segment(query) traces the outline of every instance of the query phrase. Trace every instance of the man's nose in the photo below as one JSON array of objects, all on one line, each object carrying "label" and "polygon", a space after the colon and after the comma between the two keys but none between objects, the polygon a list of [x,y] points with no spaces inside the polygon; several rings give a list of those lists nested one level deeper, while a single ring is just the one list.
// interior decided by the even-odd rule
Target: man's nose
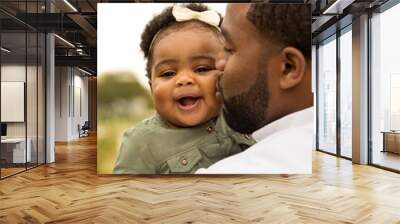
[{"label": "man's nose", "polygon": [[178,78],[176,84],[178,85],[176,86],[181,86],[192,85],[194,83],[194,79],[193,79],[192,75],[186,72],[185,73],[179,74],[178,73]]}]

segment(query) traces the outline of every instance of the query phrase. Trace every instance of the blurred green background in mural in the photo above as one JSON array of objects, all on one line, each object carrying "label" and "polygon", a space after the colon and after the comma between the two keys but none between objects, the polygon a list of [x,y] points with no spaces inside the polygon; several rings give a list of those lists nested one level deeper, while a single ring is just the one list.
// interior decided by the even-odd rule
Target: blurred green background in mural
[{"label": "blurred green background in mural", "polygon": [[120,144],[124,130],[136,124],[147,117],[150,117],[154,112],[150,92],[140,84],[133,73],[125,71],[115,71],[101,74],[98,78],[98,87],[97,91],[98,101],[98,106],[97,159],[97,172],[100,174],[107,174],[111,173],[118,153]]}]

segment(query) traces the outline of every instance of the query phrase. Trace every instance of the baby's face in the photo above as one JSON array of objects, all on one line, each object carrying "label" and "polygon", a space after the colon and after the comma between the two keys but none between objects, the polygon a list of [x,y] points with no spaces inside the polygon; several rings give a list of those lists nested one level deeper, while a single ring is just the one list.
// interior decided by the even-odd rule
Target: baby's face
[{"label": "baby's face", "polygon": [[196,30],[192,28],[184,28],[168,34],[160,39],[154,46],[151,73],[151,85],[152,95],[156,110],[161,116],[173,125],[181,127],[187,127],[199,125],[217,116],[221,107],[221,103],[216,97],[216,83],[218,70],[214,67],[218,55],[222,52],[222,45],[214,33],[200,29]]}]

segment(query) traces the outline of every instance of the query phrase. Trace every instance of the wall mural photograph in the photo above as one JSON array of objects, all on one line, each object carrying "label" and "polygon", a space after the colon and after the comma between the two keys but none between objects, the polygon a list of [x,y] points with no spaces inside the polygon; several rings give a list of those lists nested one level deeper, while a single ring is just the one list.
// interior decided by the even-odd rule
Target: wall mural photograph
[{"label": "wall mural photograph", "polygon": [[[311,9],[309,4],[261,4],[253,6],[241,4],[226,8],[227,4],[99,4],[98,21],[99,70],[98,87],[98,112],[99,118],[98,141],[98,174],[236,174],[311,173],[313,94],[311,90]],[[243,40],[259,35],[252,47],[262,49],[251,53],[245,49]],[[293,144],[284,144],[286,138],[303,139],[301,149],[291,150]],[[275,126],[283,126],[267,136],[267,130]],[[290,30],[282,30],[281,24],[291,24]],[[133,29],[120,30],[114,23]],[[282,17],[280,12],[288,12],[293,16]],[[243,54],[249,61],[239,61]],[[245,63],[249,65],[242,70],[238,69]],[[109,56],[118,54],[118,59]],[[241,79],[250,74],[247,80]],[[264,17],[257,17],[260,12]],[[290,95],[296,96],[296,101]]]}]

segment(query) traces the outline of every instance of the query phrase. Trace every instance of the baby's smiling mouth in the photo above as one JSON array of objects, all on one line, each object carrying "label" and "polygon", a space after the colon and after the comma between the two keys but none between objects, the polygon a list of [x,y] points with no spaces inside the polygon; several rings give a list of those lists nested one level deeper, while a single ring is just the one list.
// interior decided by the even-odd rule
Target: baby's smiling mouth
[{"label": "baby's smiling mouth", "polygon": [[183,97],[179,97],[176,101],[179,108],[185,111],[188,111],[194,109],[199,103],[202,97],[200,96],[181,96]]}]

